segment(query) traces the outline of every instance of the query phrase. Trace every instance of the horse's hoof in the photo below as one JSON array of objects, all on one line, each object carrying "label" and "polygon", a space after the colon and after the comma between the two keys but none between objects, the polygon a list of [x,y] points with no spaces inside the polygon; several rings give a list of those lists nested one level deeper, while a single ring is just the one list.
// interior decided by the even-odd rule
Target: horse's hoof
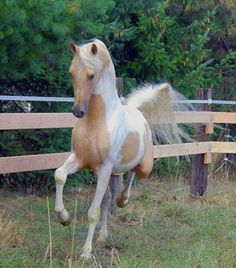
[{"label": "horse's hoof", "polygon": [[116,201],[117,206],[120,208],[124,208],[128,203],[128,199],[124,198],[123,197],[122,195],[118,197]]},{"label": "horse's hoof", "polygon": [[87,261],[91,259],[92,258],[91,253],[83,253],[80,255],[80,259],[84,261]]},{"label": "horse's hoof", "polygon": [[67,226],[71,224],[71,219],[70,218],[66,221],[64,221],[60,220],[60,224],[64,225],[62,226]]},{"label": "horse's hoof", "polygon": [[96,241],[96,243],[97,245],[101,245],[105,243],[108,236],[104,235],[99,235],[99,236]]},{"label": "horse's hoof", "polygon": [[58,213],[59,222],[63,225],[66,226],[70,225],[71,221],[69,214],[65,208],[64,210]]}]

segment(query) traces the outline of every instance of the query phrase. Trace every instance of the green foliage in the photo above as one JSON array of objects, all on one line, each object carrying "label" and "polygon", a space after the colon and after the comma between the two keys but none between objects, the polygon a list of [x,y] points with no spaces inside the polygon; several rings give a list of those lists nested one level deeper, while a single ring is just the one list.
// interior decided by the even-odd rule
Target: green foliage
[{"label": "green foliage", "polygon": [[[227,99],[236,98],[235,86],[236,80],[236,38],[236,10],[235,1],[218,0],[202,1],[198,2],[191,0],[182,1],[178,0],[151,0],[147,1],[103,0],[96,1],[88,0],[53,1],[39,0],[2,0],[0,4],[1,11],[0,16],[0,52],[1,56],[0,75],[0,94],[11,95],[69,96],[73,94],[70,78],[67,74],[72,55],[68,47],[72,40],[79,44],[86,40],[97,37],[106,42],[117,71],[117,76],[123,77],[125,81],[125,95],[140,82],[151,82],[168,81],[179,91],[188,97],[195,98],[195,90],[201,87],[214,87],[213,97]],[[70,151],[70,129],[61,130],[11,131],[1,131],[0,148],[0,156],[18,155]],[[2,184],[12,185],[16,188],[45,188],[47,192],[54,185],[52,172],[38,172],[6,175],[0,177]],[[31,112],[66,112],[71,110],[71,104],[33,102],[31,106]],[[22,102],[2,102],[0,106],[0,112],[26,112],[28,103]],[[81,179],[92,183],[94,179],[89,171],[80,174]],[[161,168],[172,170],[171,161],[165,160],[158,170],[158,174],[162,174]],[[69,178],[69,184],[77,185],[77,181],[73,182]],[[26,176],[28,181],[24,183]]]},{"label": "green foliage", "polygon": [[[206,17],[201,20],[195,20],[187,25],[182,23],[177,16],[167,15],[167,5],[163,3],[157,5],[151,10],[142,15],[138,24],[138,33],[136,45],[138,52],[137,56],[134,61],[130,62],[129,66],[133,71],[135,76],[144,81],[148,80],[154,82],[163,80],[170,81],[176,88],[189,97],[193,97],[196,89],[202,87],[211,87],[216,85],[218,80],[211,65],[213,61],[210,48],[209,50],[206,45],[209,40],[208,34],[210,26],[210,19],[214,14],[208,13]],[[215,79],[211,78],[215,75]]]},{"label": "green foliage", "polygon": [[75,25],[76,27],[73,32],[73,36],[78,40],[81,41],[81,39],[88,39],[93,38],[99,36],[104,36],[109,32],[111,25],[105,23],[108,18],[108,13],[114,6],[114,1],[110,0],[111,1],[103,0],[98,1],[88,0],[82,0],[80,1],[74,1],[74,4],[70,8],[72,14],[74,14],[76,19],[79,23]]},{"label": "green foliage", "polygon": [[155,159],[154,164],[154,166],[151,174],[150,175],[151,178],[157,178],[160,180],[174,180],[185,177],[188,175],[190,167],[190,161],[182,158],[178,160],[174,157],[170,157],[172,158],[167,158]]},{"label": "green foliage", "polygon": [[[230,6],[231,0],[227,5],[226,1],[205,1],[200,4],[190,0],[184,1],[173,0],[169,1],[150,1],[144,2],[137,1],[130,3],[122,1],[118,1],[117,5],[113,12],[117,12],[117,19],[120,24],[120,29],[132,29],[132,35],[127,37],[128,32],[121,36],[117,41],[122,42],[123,46],[121,50],[124,58],[119,65],[119,74],[124,74],[136,78],[137,82],[149,82],[170,81],[175,88],[188,97],[195,98],[195,90],[201,87],[211,87],[220,91],[219,87],[226,86],[222,82],[228,77],[221,74],[225,72],[225,67],[221,62],[222,59],[233,62],[233,60],[227,60],[228,55],[235,47],[235,43],[232,38],[235,26],[234,12],[235,6]],[[213,36],[216,29],[224,32],[224,39],[214,39]],[[232,67],[230,77],[231,81],[236,74]],[[119,55],[115,51],[115,55]]]},{"label": "green foliage", "polygon": [[[1,61],[0,73],[1,85],[0,84],[1,94],[10,95],[66,96],[72,96],[71,82],[67,72],[72,56],[68,46],[73,39],[79,43],[85,38],[90,38],[96,35],[101,38],[110,31],[112,27],[106,24],[108,11],[114,7],[114,2],[110,0],[106,1],[49,1],[44,0],[36,1],[29,1],[7,0],[0,3],[1,12],[0,17],[1,21],[0,34],[1,41],[0,45]],[[60,152],[70,151],[70,144],[71,130],[67,129],[56,130],[2,131],[0,143],[0,156],[23,155]],[[18,174],[9,174],[0,176],[1,184],[13,190],[19,189],[31,192],[46,192],[54,188],[53,171],[43,171]],[[71,104],[34,102],[31,105],[31,112],[65,112],[71,110]],[[27,103],[21,102],[2,102],[0,112],[25,112]],[[84,182],[86,177],[90,184],[93,180],[90,173],[85,172],[80,174]]]},{"label": "green foliage", "polygon": [[43,0],[35,1],[13,1],[5,0],[0,3],[1,12],[0,17],[2,23],[0,27],[1,33],[1,41],[0,52],[2,56],[1,59],[1,78],[5,77],[13,79],[18,79],[27,77],[30,72],[35,75],[44,74],[47,68],[51,69],[57,62],[63,60],[58,57],[58,55],[63,48],[63,42],[68,41],[68,35],[69,27],[66,14],[67,13],[65,1],[47,1]]}]

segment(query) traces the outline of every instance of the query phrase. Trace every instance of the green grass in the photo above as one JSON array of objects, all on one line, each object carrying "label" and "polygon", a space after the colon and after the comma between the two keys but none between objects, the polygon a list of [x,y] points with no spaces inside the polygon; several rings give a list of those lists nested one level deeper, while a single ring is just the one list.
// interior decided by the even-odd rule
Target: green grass
[{"label": "green grass", "polygon": [[[168,267],[204,267],[209,268],[222,267],[236,267],[236,187],[235,182],[215,181],[209,185],[208,192],[205,198],[196,200],[189,197],[189,188],[181,182],[158,182],[151,180],[141,182],[134,186],[132,195],[129,205],[124,209],[119,209],[115,218],[111,219],[109,229],[110,237],[104,245],[97,246],[94,240],[93,259],[83,264],[79,257],[86,235],[87,229],[86,214],[91,200],[92,190],[87,188],[67,192],[65,196],[65,204],[72,216],[75,209],[75,200],[78,199],[73,254],[71,259],[71,254],[73,231],[73,225],[66,227],[61,226],[57,221],[54,211],[54,196],[49,197],[52,237],[52,255],[53,267],[100,267],[119,267],[123,268]],[[1,193],[0,202],[0,267],[50,267],[48,219],[47,214],[47,199],[34,196],[26,197]]]}]

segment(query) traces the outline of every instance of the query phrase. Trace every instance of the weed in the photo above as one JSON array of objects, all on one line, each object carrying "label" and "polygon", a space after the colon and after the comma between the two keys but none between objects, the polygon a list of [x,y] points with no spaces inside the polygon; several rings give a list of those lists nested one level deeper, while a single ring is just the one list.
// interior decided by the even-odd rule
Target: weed
[{"label": "weed", "polygon": [[[82,267],[86,268],[95,267],[143,268],[166,267],[220,267],[224,268],[236,266],[236,221],[235,182],[218,180],[210,181],[207,195],[203,198],[193,200],[189,195],[189,188],[181,180],[164,182],[153,180],[145,180],[136,184],[133,190],[129,205],[125,208],[117,211],[116,217],[110,218],[109,233],[109,238],[103,246],[96,246],[94,242],[93,257],[89,262],[83,262],[79,259],[87,231],[87,226],[86,216],[93,191],[90,187],[77,188],[66,192],[65,203],[73,218],[73,224],[68,227],[60,226],[53,211],[54,203],[54,196],[50,197],[47,204],[46,198],[33,197],[23,197],[8,195],[3,198],[1,206],[2,211],[0,223],[0,267],[50,267],[50,261],[54,267]],[[52,233],[49,237],[49,225]],[[52,248],[49,244],[51,236]],[[50,206],[50,213],[47,211]]]}]

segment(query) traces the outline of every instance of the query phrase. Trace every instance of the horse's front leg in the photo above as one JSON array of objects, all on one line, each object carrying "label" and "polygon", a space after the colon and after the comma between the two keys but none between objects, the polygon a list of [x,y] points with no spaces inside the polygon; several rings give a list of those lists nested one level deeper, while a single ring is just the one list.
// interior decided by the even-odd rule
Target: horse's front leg
[{"label": "horse's front leg", "polygon": [[87,259],[91,257],[92,245],[92,241],[95,229],[96,226],[99,221],[100,217],[100,209],[101,203],[108,186],[112,170],[112,164],[108,162],[101,167],[97,173],[97,185],[95,195],[91,205],[88,211],[88,217],[89,227],[87,236],[83,249],[83,253],[80,257]]},{"label": "horse's front leg", "polygon": [[105,242],[108,236],[108,230],[107,225],[108,227],[109,210],[111,205],[111,196],[110,187],[108,186],[103,198],[101,205],[101,228],[99,232],[99,236],[97,240],[96,239],[96,243],[100,244],[101,243]]},{"label": "horse's front leg", "polygon": [[68,175],[74,173],[79,170],[79,164],[76,155],[72,152],[64,164],[56,170],[54,175],[56,184],[56,197],[55,210],[58,214],[59,219],[61,224],[65,225],[69,225],[70,223],[70,219],[69,215],[67,211],[64,207],[63,198],[63,189]]},{"label": "horse's front leg", "polygon": [[99,232],[99,236],[97,240],[95,241],[99,244],[105,242],[108,236],[108,225],[109,213],[110,211],[112,215],[115,215],[116,209],[116,200],[118,195],[121,191],[123,184],[123,175],[112,175],[108,186],[103,198],[101,205],[101,228]]}]

